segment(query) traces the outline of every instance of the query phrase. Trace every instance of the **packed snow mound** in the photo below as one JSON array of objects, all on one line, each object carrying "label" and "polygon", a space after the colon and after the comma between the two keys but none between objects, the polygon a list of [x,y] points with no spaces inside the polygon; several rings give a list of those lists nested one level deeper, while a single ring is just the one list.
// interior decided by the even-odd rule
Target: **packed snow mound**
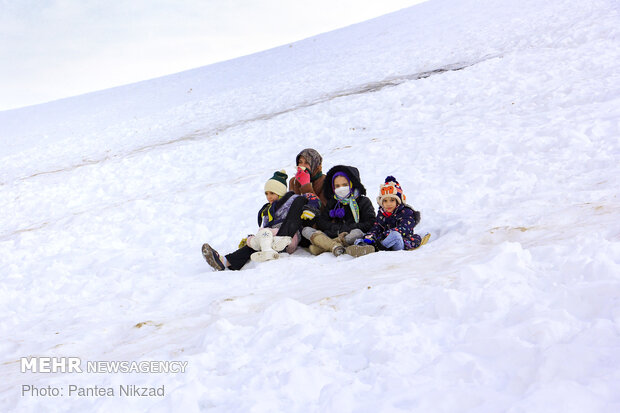
[{"label": "packed snow mound", "polygon": [[[620,410],[620,198],[620,9],[616,1],[433,0],[405,10],[258,54],[146,82],[23,109],[0,112],[0,288],[0,411],[257,411],[612,412]],[[240,271],[212,272],[199,253],[204,241],[223,253],[233,252],[242,237],[256,230],[256,212],[264,202],[263,184],[277,170],[293,171],[296,153],[309,146],[322,153],[324,171],[337,164],[356,165],[372,200],[386,175],[397,176],[410,204],[423,213],[418,232],[431,232],[431,241],[417,251],[383,252],[356,258],[326,254],[314,257],[302,249],[266,264],[249,263]],[[20,358],[32,356],[78,357],[82,360],[176,360],[188,362],[186,372],[173,374],[21,373]],[[165,396],[129,398],[118,395],[121,384],[165,389]],[[82,397],[67,394],[69,386],[113,388],[114,397]],[[59,397],[39,397],[21,386],[64,389]]]}]

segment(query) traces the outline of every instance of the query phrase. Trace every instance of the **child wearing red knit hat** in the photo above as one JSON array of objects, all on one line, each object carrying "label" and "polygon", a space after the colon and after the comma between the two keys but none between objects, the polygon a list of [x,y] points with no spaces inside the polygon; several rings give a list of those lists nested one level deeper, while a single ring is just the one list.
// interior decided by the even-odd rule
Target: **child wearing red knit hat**
[{"label": "child wearing red knit hat", "polygon": [[392,176],[388,176],[380,187],[380,193],[377,199],[379,207],[375,223],[362,239],[356,241],[356,245],[347,248],[347,253],[354,256],[358,256],[373,252],[374,248],[369,248],[368,244],[380,250],[405,250],[416,249],[428,241],[430,234],[426,234],[424,239],[414,232],[414,227],[420,222],[420,213],[406,203],[406,197],[398,181]]}]

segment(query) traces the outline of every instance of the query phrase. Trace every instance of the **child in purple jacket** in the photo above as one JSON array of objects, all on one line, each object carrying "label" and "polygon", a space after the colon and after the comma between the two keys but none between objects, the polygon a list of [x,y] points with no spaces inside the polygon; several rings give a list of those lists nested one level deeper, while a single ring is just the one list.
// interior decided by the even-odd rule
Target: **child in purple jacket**
[{"label": "child in purple jacket", "polygon": [[[376,249],[381,250],[406,250],[415,249],[426,243],[431,234],[427,234],[423,239],[414,232],[414,227],[420,222],[420,213],[406,203],[406,198],[397,180],[392,176],[388,176],[380,187],[380,194],[377,198],[379,209],[375,223],[362,239],[357,240],[355,245],[348,248],[347,253],[354,256],[364,255]],[[371,250],[370,246],[375,246]]]}]

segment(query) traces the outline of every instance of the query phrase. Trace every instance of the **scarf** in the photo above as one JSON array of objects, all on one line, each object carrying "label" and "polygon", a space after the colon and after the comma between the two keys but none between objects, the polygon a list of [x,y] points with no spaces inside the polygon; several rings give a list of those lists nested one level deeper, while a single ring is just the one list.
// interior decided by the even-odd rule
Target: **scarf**
[{"label": "scarf", "polygon": [[292,195],[288,196],[284,195],[286,196],[275,201],[262,210],[261,213],[262,222],[261,227],[265,227],[278,228],[287,216],[293,201],[299,196],[297,195]]},{"label": "scarf", "polygon": [[323,176],[322,170],[319,170],[315,175],[311,177],[311,182],[313,182],[315,181],[322,176]]},{"label": "scarf", "polygon": [[273,206],[273,203],[261,212],[262,222],[261,227],[266,227],[269,222],[273,221],[273,216],[271,210]]},{"label": "scarf", "polygon": [[333,219],[334,217],[343,218],[344,216],[344,208],[340,207],[340,204],[345,205],[349,205],[354,219],[355,223],[359,223],[359,207],[355,199],[359,196],[359,191],[356,189],[345,198],[341,198],[334,194],[334,198],[338,201],[334,209],[330,211],[330,215]]}]

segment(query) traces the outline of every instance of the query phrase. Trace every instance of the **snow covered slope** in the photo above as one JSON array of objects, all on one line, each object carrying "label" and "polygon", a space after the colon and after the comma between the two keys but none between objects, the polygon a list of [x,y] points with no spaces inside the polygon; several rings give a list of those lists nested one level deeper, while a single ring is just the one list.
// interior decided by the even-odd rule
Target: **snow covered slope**
[{"label": "snow covered slope", "polygon": [[[400,12],[258,54],[146,82],[0,114],[0,411],[255,411],[614,412],[620,410],[620,10],[617,1],[433,0]],[[277,169],[293,170],[295,154],[308,146],[323,153],[325,170],[336,164],[356,165],[372,198],[386,174],[397,176],[411,204],[423,212],[419,232],[432,232],[431,243],[416,252],[383,252],[359,258],[310,255],[302,250],[275,262],[247,265],[241,272],[210,272],[199,251],[205,240],[222,252],[232,252],[241,237],[255,230],[255,212],[264,202],[263,183]],[[19,359],[30,356],[74,356],[84,360],[187,360],[187,372],[174,374],[21,373]],[[119,395],[118,386],[165,387],[165,397],[128,397]],[[67,395],[69,386],[115,388],[115,396]],[[24,394],[22,385],[63,389],[63,396],[47,397]]]}]

